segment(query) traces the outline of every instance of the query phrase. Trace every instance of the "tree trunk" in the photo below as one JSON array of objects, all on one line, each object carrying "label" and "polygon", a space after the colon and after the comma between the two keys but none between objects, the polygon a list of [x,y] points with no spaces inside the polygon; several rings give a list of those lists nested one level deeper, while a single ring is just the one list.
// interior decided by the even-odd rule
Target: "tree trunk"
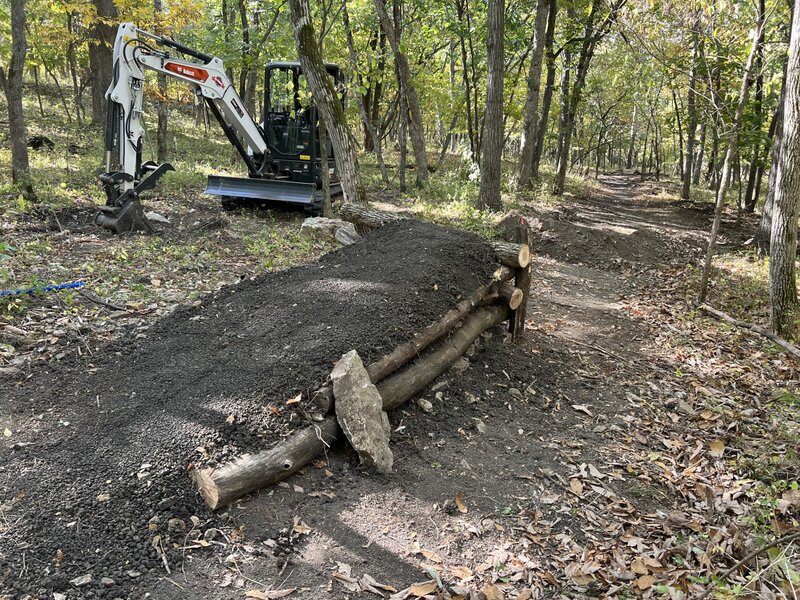
[{"label": "tree trunk", "polygon": [[689,200],[694,156],[694,150],[695,138],[698,120],[696,106],[696,100],[697,72],[700,60],[701,43],[699,32],[701,14],[699,9],[695,16],[692,32],[692,53],[687,96],[687,127],[686,150],[684,156],[683,179],[681,198],[685,200]]},{"label": "tree trunk", "polygon": [[797,244],[798,203],[800,203],[800,11],[795,7],[792,24],[784,103],[783,138],[777,172],[770,244],[770,268],[769,272],[771,308],[770,326],[779,335],[789,330],[792,323],[792,313],[797,307],[797,296],[795,267]]},{"label": "tree trunk", "polygon": [[[753,145],[748,173],[747,185],[743,203],[744,212],[754,213],[758,198],[758,193],[756,187],[756,183],[761,162],[761,148],[760,139],[764,118],[764,109],[763,105],[764,95],[764,81],[763,72],[765,31],[762,27],[758,53],[756,57],[755,70],[757,75],[754,102],[755,123],[754,127],[756,131],[755,141]],[[759,0],[759,12],[764,16],[766,11],[765,0]]]},{"label": "tree trunk", "polygon": [[487,87],[486,106],[484,118],[484,133],[481,166],[481,179],[477,207],[483,209],[501,210],[502,206],[501,193],[501,162],[503,146],[503,99],[504,77],[504,42],[505,0],[489,0],[488,7],[487,66]]},{"label": "tree trunk", "polygon": [[118,12],[112,0],[92,0],[99,18],[92,27],[91,34],[92,39],[89,45],[89,61],[92,74],[92,124],[105,124],[105,94],[112,80],[113,54],[113,48],[116,32],[115,26],[111,24],[118,19]]},{"label": "tree trunk", "polygon": [[[388,185],[389,179],[383,156],[380,134],[375,128],[373,123],[367,111],[368,107],[362,95],[358,102],[359,111],[364,129],[366,133],[365,138],[365,150],[369,139],[372,148],[375,152],[383,183]],[[342,1],[342,16],[346,37],[352,72],[354,73],[359,86],[363,86],[363,80],[358,68],[358,61],[352,32],[347,4],[347,0]]]},{"label": "tree trunk", "polygon": [[320,114],[325,121],[328,135],[330,136],[337,162],[337,168],[345,199],[351,203],[360,204],[367,204],[366,192],[361,180],[355,142],[347,124],[345,112],[334,88],[333,83],[325,68],[311,20],[308,0],[289,0],[293,32],[302,68]]},{"label": "tree trunk", "polygon": [[[157,133],[156,137],[157,145],[157,162],[161,163],[167,161],[168,149],[168,143],[167,139],[168,131],[168,118],[169,114],[167,100],[167,96],[168,84],[166,75],[159,73],[157,77],[158,94],[157,101]],[[155,32],[162,35],[161,21],[164,17],[162,0],[154,0],[153,5],[156,23]]]},{"label": "tree trunk", "polygon": [[583,39],[576,69],[575,81],[569,94],[567,115],[563,123],[563,135],[562,150],[558,163],[552,189],[553,195],[563,195],[567,170],[569,163],[569,154],[572,136],[577,112],[582,96],[587,74],[597,45],[608,32],[625,0],[615,0],[610,6],[608,15],[599,26],[595,28],[595,20],[597,16],[598,5],[594,3],[591,4],[590,12],[586,19]]},{"label": "tree trunk", "polygon": [[35,199],[30,179],[27,143],[27,133],[23,105],[23,79],[26,49],[26,29],[25,0],[11,0],[11,57],[7,74],[0,68],[0,81],[5,92],[8,107],[9,125],[9,134],[11,146],[12,170],[12,180],[17,185],[24,196],[30,199]]},{"label": "tree trunk", "polygon": [[[633,166],[633,162],[635,154],[635,150],[637,119],[637,105],[634,103],[631,121],[629,140],[629,146],[626,164],[626,169],[631,169]],[[677,114],[677,106],[676,108],[676,116]],[[678,119],[680,118],[678,114]],[[678,125],[679,129],[680,125]]]},{"label": "tree trunk", "polygon": [[550,0],[538,0],[534,24],[534,30],[527,84],[527,94],[526,101],[523,111],[523,124],[520,145],[520,152],[512,185],[517,189],[521,189],[530,185],[532,175],[533,159],[538,134],[537,130],[539,116],[538,109],[541,84],[542,64],[545,42],[545,32],[547,24],[547,16]]},{"label": "tree trunk", "polygon": [[786,72],[784,72],[782,88],[775,114],[773,118],[774,134],[769,156],[770,167],[765,198],[758,229],[755,235],[754,242],[760,256],[768,256],[770,252],[770,242],[775,194],[775,185],[783,137],[783,114],[785,102],[786,80]]},{"label": "tree trunk", "polygon": [[738,138],[740,131],[741,123],[751,84],[751,76],[757,52],[760,45],[760,35],[764,26],[763,15],[759,14],[757,22],[757,34],[753,42],[744,71],[736,110],[731,125],[731,132],[727,147],[723,164],[721,180],[716,199],[715,213],[704,263],[698,302],[703,304],[707,294],[709,273],[724,206],[726,193],[730,184],[733,161],[738,149]]},{"label": "tree trunk", "polygon": [[700,178],[702,170],[705,141],[706,139],[707,124],[705,121],[701,126],[699,143],[698,141],[694,162],[692,177],[692,185],[699,185]]},{"label": "tree trunk", "polygon": [[536,143],[532,160],[531,178],[539,179],[539,168],[543,151],[555,81],[555,54],[553,49],[557,11],[557,0],[550,0],[548,11],[548,20],[544,44],[545,61],[546,67],[545,87],[542,97],[542,104],[537,131]]},{"label": "tree trunk", "polygon": [[415,155],[416,169],[416,181],[418,186],[423,187],[428,178],[427,159],[425,147],[424,133],[422,117],[417,91],[413,81],[409,64],[407,58],[400,48],[400,41],[386,7],[384,0],[374,0],[374,2],[381,26],[387,38],[392,49],[400,85],[403,87],[404,97],[408,112],[410,134],[412,147]]}]

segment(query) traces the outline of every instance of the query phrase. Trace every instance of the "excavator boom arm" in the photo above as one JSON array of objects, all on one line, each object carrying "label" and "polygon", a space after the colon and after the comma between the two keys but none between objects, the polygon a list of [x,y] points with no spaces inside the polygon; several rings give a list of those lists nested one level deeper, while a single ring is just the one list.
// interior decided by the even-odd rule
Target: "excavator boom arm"
[{"label": "excavator boom arm", "polygon": [[[126,217],[123,225],[115,221],[122,207],[138,197],[138,191],[154,187],[154,181],[142,187],[147,179],[160,176],[172,167],[142,161],[143,121],[143,106],[145,70],[151,70],[194,86],[195,93],[204,100],[224,130],[229,140],[238,150],[253,175],[259,172],[254,157],[268,153],[263,134],[249,113],[225,72],[222,60],[190,48],[164,37],[139,29],[132,23],[123,23],[118,27],[113,56],[113,80],[106,93],[108,111],[105,138],[106,173],[100,177],[107,193],[107,206],[98,217],[97,222],[118,231],[141,227]],[[197,60],[173,57],[169,50],[173,50]],[[116,153],[117,165],[112,163]],[[253,153],[248,152],[245,143]]]}]

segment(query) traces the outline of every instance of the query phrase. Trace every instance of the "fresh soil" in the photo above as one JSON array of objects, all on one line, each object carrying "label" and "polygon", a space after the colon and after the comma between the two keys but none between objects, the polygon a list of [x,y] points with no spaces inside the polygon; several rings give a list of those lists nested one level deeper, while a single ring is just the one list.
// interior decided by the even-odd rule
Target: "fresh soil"
[{"label": "fresh soil", "polygon": [[[0,553],[7,594],[50,598],[54,589],[70,598],[243,598],[247,590],[286,590],[289,598],[351,598],[363,574],[397,589],[432,578],[466,590],[493,587],[510,599],[529,589],[538,597],[602,595],[635,583],[639,592],[652,585],[628,570],[632,558],[674,544],[677,514],[687,514],[687,497],[655,466],[634,462],[659,444],[657,418],[687,431],[707,426],[674,411],[701,396],[675,374],[678,364],[657,348],[655,327],[630,305],[665,265],[693,262],[702,254],[709,213],[659,200],[653,185],[622,174],[604,177],[599,190],[554,210],[531,208],[525,212],[538,230],[527,338],[513,347],[500,329],[482,336],[466,356],[420,396],[391,415],[394,473],[379,476],[359,466],[356,453],[343,445],[332,449],[297,475],[213,515],[204,509],[186,474],[187,465],[219,460],[273,442],[302,421],[284,402],[322,381],[339,354],[356,347],[366,364],[439,316],[493,270],[482,244],[470,236],[417,223],[388,224],[358,245],[328,254],[319,263],[243,282],[169,317],[88,362],[76,362],[3,387],[3,409],[13,409],[20,435],[4,441],[0,472],[5,528],[0,527]],[[746,231],[725,222],[722,241],[738,245]],[[91,573],[93,582],[78,588],[68,580]],[[672,461],[683,460],[683,449],[667,447]],[[165,548],[168,573],[153,544]]]},{"label": "fresh soil", "polygon": [[[316,264],[258,277],[227,288],[194,307],[183,307],[148,329],[106,347],[97,355],[63,362],[28,380],[4,384],[3,414],[13,413],[20,433],[3,451],[4,516],[15,523],[12,537],[4,537],[3,586],[20,592],[65,591],[73,577],[92,573],[94,581],[79,591],[86,596],[111,597],[134,593],[150,571],[158,572],[160,558],[150,542],[157,534],[168,549],[175,540],[180,547],[190,516],[212,519],[202,507],[186,468],[207,465],[277,443],[291,429],[306,423],[301,405],[286,404],[287,400],[321,386],[337,357],[355,347],[367,363],[381,356],[450,309],[460,298],[488,280],[496,266],[489,248],[475,236],[409,220],[379,229],[361,243],[330,253]],[[166,561],[179,562],[181,551],[167,551]],[[102,576],[115,580],[114,586],[100,583]]]}]

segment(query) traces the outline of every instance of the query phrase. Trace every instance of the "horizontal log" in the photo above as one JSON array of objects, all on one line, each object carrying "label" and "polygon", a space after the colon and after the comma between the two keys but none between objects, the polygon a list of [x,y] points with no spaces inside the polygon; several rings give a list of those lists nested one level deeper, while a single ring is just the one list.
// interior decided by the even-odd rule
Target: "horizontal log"
[{"label": "horizontal log", "polygon": [[438,348],[429,352],[403,371],[387,379],[377,386],[383,400],[383,409],[387,412],[399,406],[422,390],[437,377],[446,371],[468,348],[473,341],[483,332],[508,318],[509,310],[507,306],[493,305],[473,312],[465,319],[463,325],[446,341]]},{"label": "horizontal log", "polygon": [[531,261],[530,247],[526,244],[520,244],[496,241],[492,241],[488,243],[494,251],[498,259],[502,264],[515,269],[527,267]]},{"label": "horizontal log", "polygon": [[516,270],[512,268],[504,265],[501,265],[494,273],[492,277],[494,281],[507,281],[515,277]]},{"label": "horizontal log", "polygon": [[340,217],[345,220],[371,229],[379,227],[387,223],[407,219],[404,216],[394,213],[379,210],[351,203],[344,203],[340,208],[339,213]]},{"label": "horizontal log", "polygon": [[461,301],[452,309],[445,314],[441,319],[429,326],[413,339],[403,344],[387,355],[366,367],[368,373],[373,384],[380,382],[390,374],[417,356],[422,351],[449,331],[474,308],[479,304],[490,291],[490,286],[485,285],[480,287],[467,298]]},{"label": "horizontal log", "polygon": [[331,445],[340,436],[340,430],[335,417],[328,417],[321,421],[293,434],[272,448],[255,454],[248,454],[218,468],[205,468],[192,471],[193,478],[203,499],[212,510],[227,505],[243,496],[284,479],[301,468]]}]

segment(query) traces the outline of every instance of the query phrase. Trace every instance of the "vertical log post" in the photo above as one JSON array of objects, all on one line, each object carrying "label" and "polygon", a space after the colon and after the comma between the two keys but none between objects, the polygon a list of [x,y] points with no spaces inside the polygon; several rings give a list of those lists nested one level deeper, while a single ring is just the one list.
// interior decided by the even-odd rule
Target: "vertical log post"
[{"label": "vertical log post", "polygon": [[[514,342],[520,342],[524,336],[527,302],[528,302],[531,280],[532,262],[530,262],[524,267],[517,267],[515,270],[514,283],[515,287],[521,290],[524,295],[520,304],[512,313],[509,320],[509,327]],[[524,216],[520,216],[519,223],[515,234],[516,242],[520,244],[524,244],[531,249],[533,248],[533,233],[531,228]]]}]

